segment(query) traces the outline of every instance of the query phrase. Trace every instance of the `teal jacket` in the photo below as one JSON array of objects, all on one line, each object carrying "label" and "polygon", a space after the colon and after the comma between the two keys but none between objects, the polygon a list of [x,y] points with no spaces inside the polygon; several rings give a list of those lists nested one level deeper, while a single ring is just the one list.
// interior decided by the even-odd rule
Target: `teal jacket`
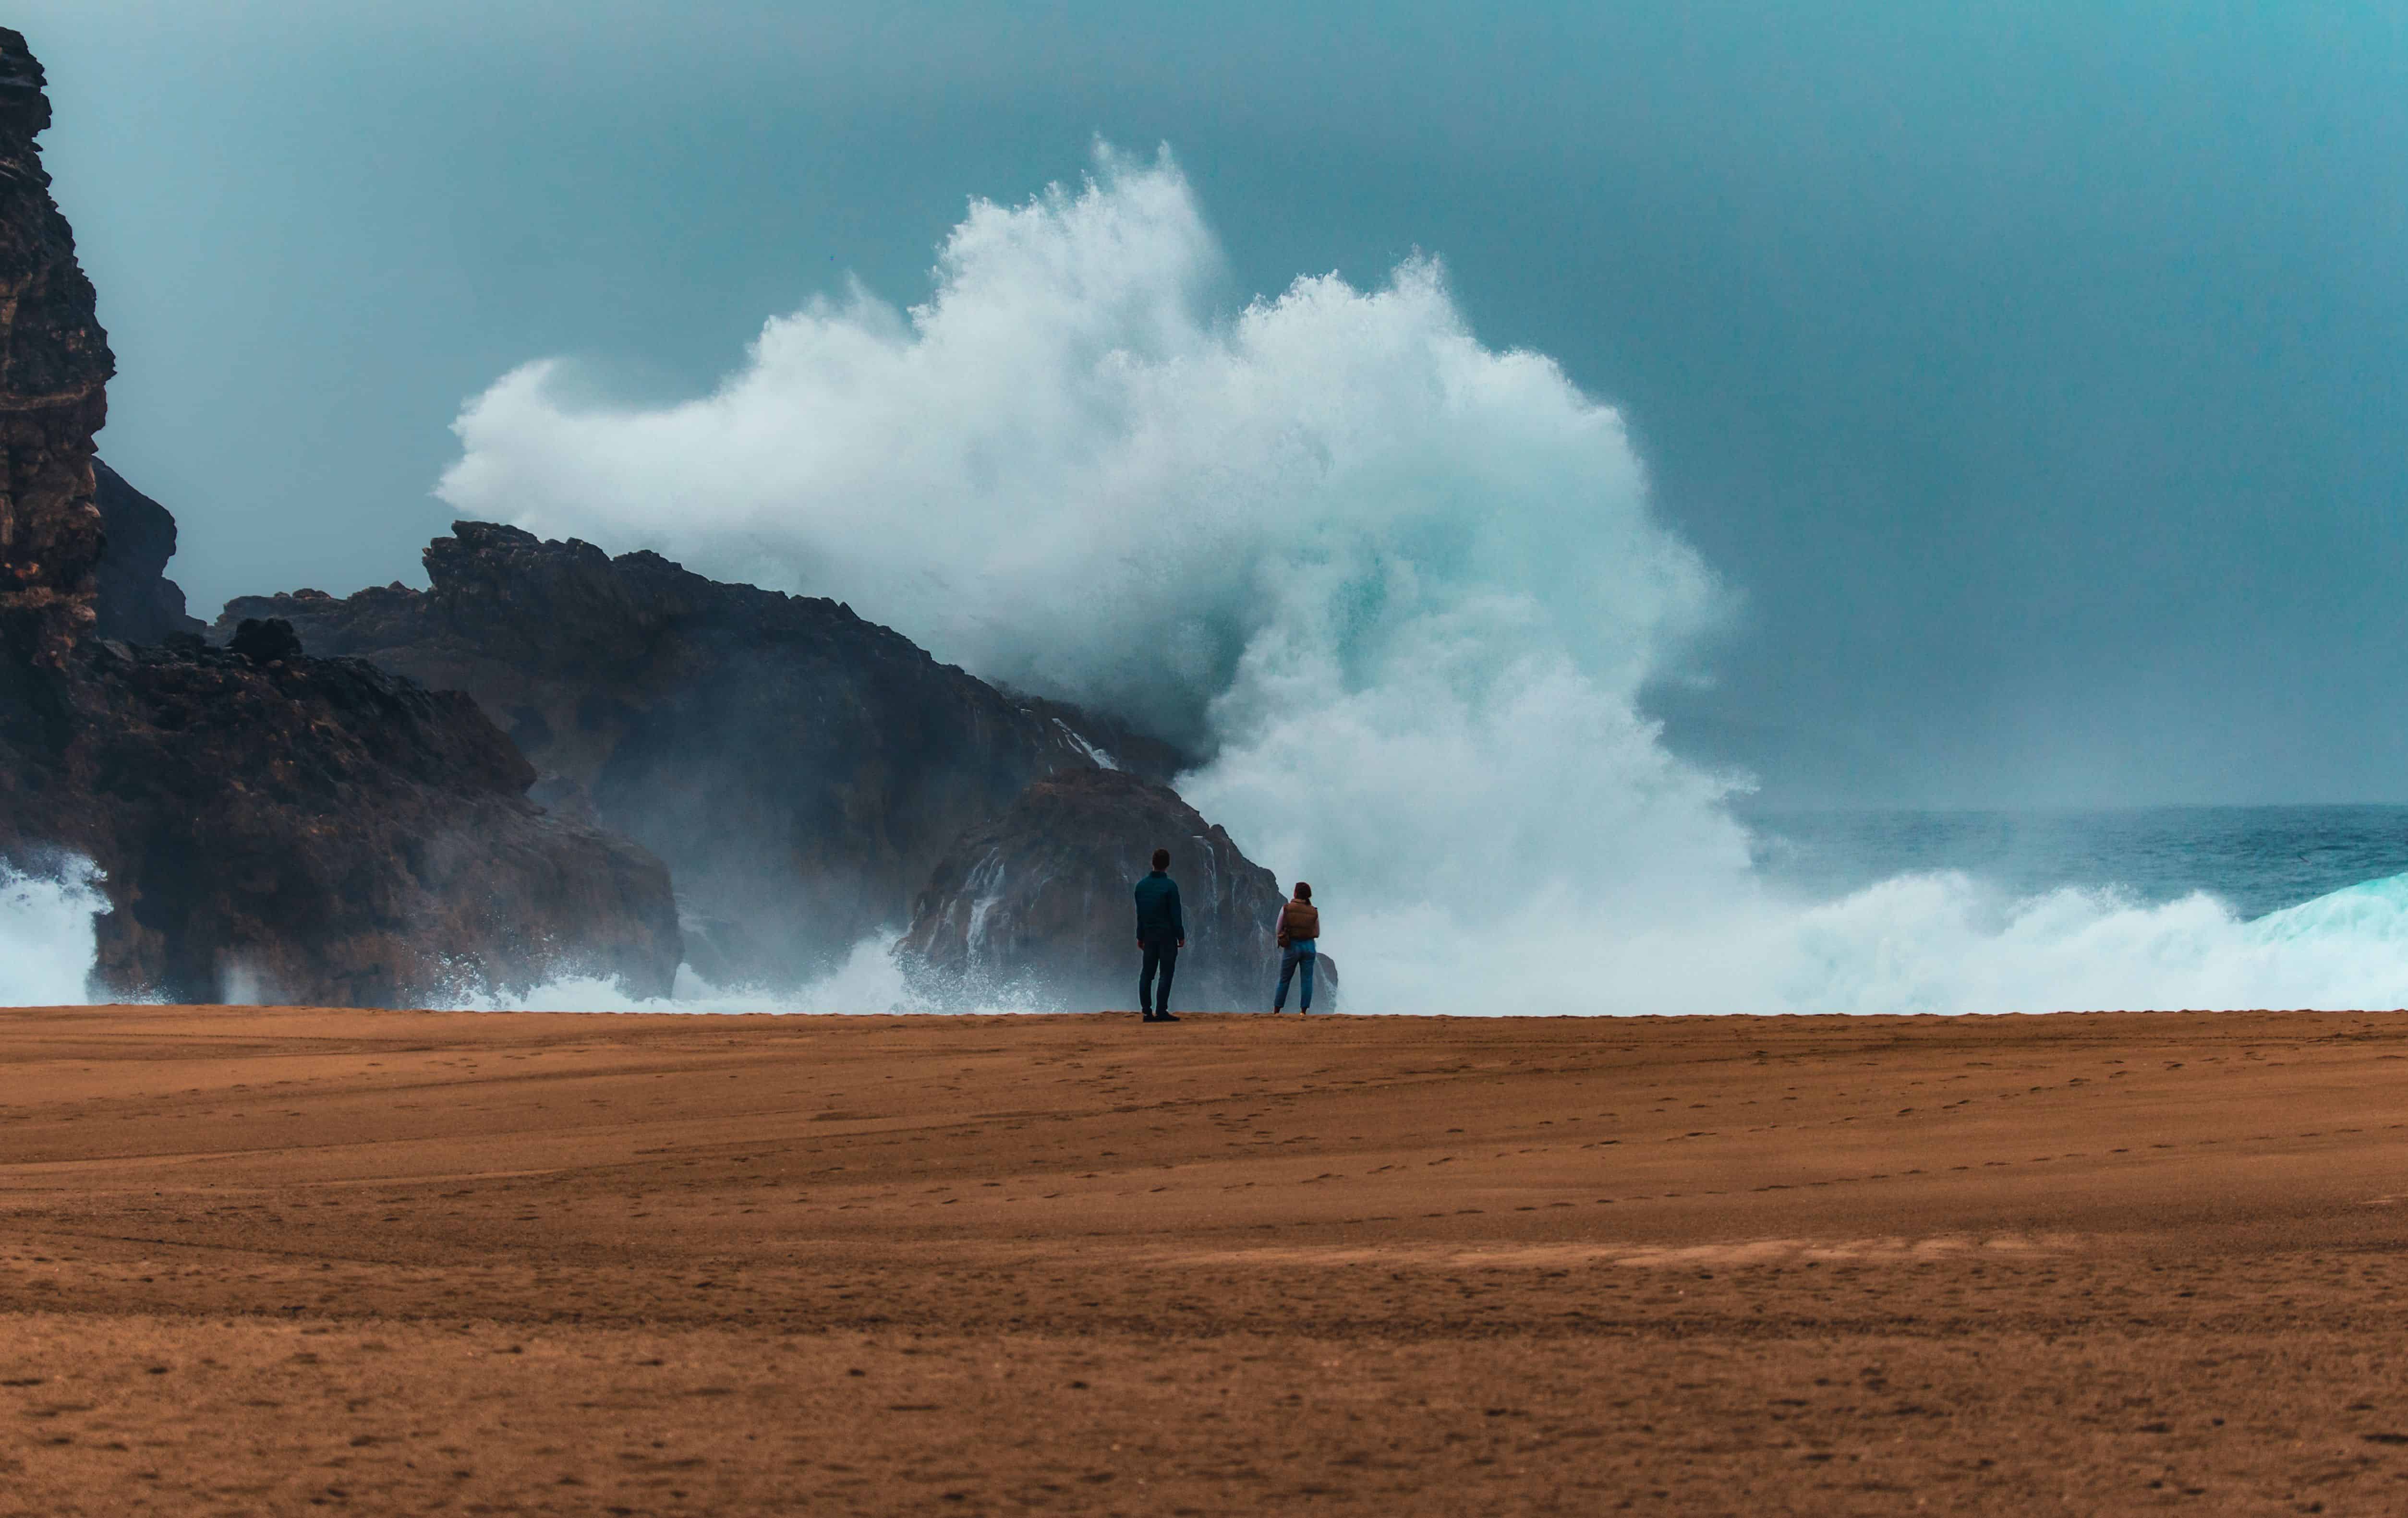
[{"label": "teal jacket", "polygon": [[1183,916],[1178,887],[1165,871],[1154,870],[1137,882],[1134,888],[1138,940],[1142,944],[1176,944],[1185,938]]}]

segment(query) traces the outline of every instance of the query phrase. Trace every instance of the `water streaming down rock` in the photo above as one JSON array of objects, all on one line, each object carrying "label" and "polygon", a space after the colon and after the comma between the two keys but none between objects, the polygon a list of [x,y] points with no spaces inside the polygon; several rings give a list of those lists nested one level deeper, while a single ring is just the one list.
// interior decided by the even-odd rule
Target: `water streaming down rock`
[{"label": "water streaming down rock", "polygon": [[1009,690],[1005,693],[1017,704],[1055,723],[1070,741],[1101,767],[1118,769],[1160,785],[1173,785],[1178,776],[1201,766],[1203,756],[1146,731],[1111,713]]},{"label": "water streaming down rock", "polygon": [[1073,1009],[1134,1008],[1137,961],[1130,892],[1156,846],[1169,849],[1187,920],[1187,947],[1178,961],[1175,1007],[1211,1010],[1267,1007],[1278,965],[1273,934],[1283,894],[1270,871],[1247,860],[1222,828],[1208,822],[1169,789],[1119,771],[1072,768],[1035,782],[1000,816],[961,837],[936,866],[897,952],[927,995],[974,1002],[1012,1001]]},{"label": "water streaming down rock", "polygon": [[[180,595],[160,576],[173,546],[173,518],[93,466],[114,359],[33,138],[50,122],[41,71],[18,33],[0,28],[0,283],[14,298],[0,306],[0,862],[84,889],[96,865],[106,907],[93,924],[93,974],[105,993],[212,1001],[240,995],[351,1005],[448,999],[465,986],[524,986],[571,970],[614,977],[638,994],[666,994],[681,955],[666,871],[643,850],[589,825],[546,815],[524,795],[534,772],[466,697],[428,691],[358,661],[293,656],[260,660],[206,649],[180,621]],[[93,635],[103,614],[111,633],[166,639],[154,648]]]}]

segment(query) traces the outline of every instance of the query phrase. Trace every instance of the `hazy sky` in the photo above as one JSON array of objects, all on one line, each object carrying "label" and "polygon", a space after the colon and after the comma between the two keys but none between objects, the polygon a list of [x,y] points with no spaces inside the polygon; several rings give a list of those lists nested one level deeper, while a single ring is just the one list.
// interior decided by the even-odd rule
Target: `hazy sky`
[{"label": "hazy sky", "polygon": [[1819,5],[1256,5],[834,6],[736,4],[21,0],[12,15],[49,70],[58,123],[43,140],[121,362],[103,453],[179,515],[185,547],[174,568],[204,615],[237,593],[421,580],[416,553],[449,516],[433,495],[461,403],[526,359],[576,354],[624,394],[683,395],[734,368],[763,322],[855,275],[890,300],[920,298],[934,249],[974,194],[1011,201],[1083,170],[1092,139],[1173,148],[1229,252],[1233,302],[1332,268],[1368,285],[1416,248],[1437,254],[1484,342],[1541,349],[1631,420],[1667,518],[1744,598],[1703,664],[1713,684],[1661,695],[1678,747],[1747,764],[1779,799],[1971,804],[2408,798],[2408,15],[2394,6]]}]

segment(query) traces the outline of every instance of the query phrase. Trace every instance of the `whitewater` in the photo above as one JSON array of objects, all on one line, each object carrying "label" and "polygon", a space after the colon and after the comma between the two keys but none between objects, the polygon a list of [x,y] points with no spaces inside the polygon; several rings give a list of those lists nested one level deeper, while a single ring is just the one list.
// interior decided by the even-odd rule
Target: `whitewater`
[{"label": "whitewater", "polygon": [[[2249,921],[2209,892],[2146,903],[2109,884],[2016,894],[1960,870],[1919,871],[1818,900],[1767,876],[1735,807],[1750,781],[1676,756],[1645,707],[1651,686],[1704,677],[1738,597],[1656,514],[1626,421],[1541,353],[1482,345],[1434,258],[1413,257],[1368,288],[1327,273],[1240,302],[1200,202],[1171,156],[1098,151],[1087,178],[1013,206],[976,201],[941,249],[924,301],[897,308],[855,283],[774,319],[710,394],[672,405],[598,405],[563,360],[530,362],[466,404],[439,495],[460,513],[625,551],[649,547],[712,577],[840,598],[989,680],[1125,714],[1208,757],[1177,788],[1283,881],[1312,880],[1353,1011],[1462,1013],[1973,1012],[2121,1007],[2408,1006],[2408,877],[2377,880]],[[55,1002],[90,955],[90,885],[10,877],[0,903],[0,999]],[[796,995],[727,995],[685,976],[674,1008],[875,1011],[909,1003],[884,941],[866,942],[830,981]],[[564,981],[509,1005],[625,1007],[607,983]]]}]

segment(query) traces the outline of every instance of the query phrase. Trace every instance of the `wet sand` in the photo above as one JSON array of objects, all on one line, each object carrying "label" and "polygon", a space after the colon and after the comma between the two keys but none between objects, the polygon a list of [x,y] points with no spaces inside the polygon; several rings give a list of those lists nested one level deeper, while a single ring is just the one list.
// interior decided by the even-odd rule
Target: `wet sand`
[{"label": "wet sand", "polygon": [[2408,1512],[2408,1014],[2180,1013],[1963,1019],[1415,1020],[1252,1018],[755,1019],[122,1008],[0,1011],[0,1513],[1526,1512]]}]

